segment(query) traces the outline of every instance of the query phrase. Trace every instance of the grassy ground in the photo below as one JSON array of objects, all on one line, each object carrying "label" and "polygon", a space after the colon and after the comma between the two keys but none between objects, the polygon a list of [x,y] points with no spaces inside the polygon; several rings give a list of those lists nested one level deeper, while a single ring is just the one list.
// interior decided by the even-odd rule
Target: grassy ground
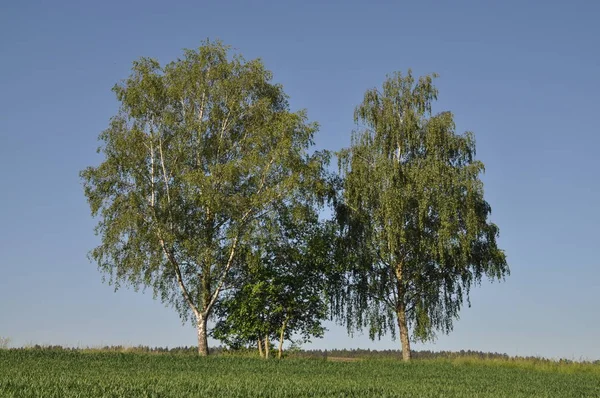
[{"label": "grassy ground", "polygon": [[345,361],[306,359],[265,360],[230,356],[202,358],[190,355],[140,353],[33,350],[0,350],[0,397],[42,397],[46,398],[95,397],[391,397],[600,397],[600,365],[528,360],[484,359],[461,357],[450,359],[416,360],[407,364],[394,360],[384,359]]}]

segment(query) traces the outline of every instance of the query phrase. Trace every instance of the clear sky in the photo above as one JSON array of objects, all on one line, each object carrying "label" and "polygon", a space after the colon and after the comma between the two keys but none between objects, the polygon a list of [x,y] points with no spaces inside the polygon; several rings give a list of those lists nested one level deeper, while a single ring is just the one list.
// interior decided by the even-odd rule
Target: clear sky
[{"label": "clear sky", "polygon": [[[115,344],[164,346],[195,345],[195,332],[189,324],[183,326],[174,311],[153,300],[152,295],[125,289],[114,292],[85,254],[98,243],[78,175],[80,169],[99,162],[97,137],[118,107],[110,87],[128,75],[132,61],[141,56],[155,57],[165,64],[207,38],[224,40],[249,59],[260,57],[289,94],[293,109],[307,108],[309,117],[322,125],[316,141],[319,148],[337,150],[349,143],[353,111],[366,89],[380,85],[388,72],[412,70],[418,75],[437,71],[440,99],[434,108],[454,111],[459,131],[472,130],[477,138],[478,157],[486,164],[485,188],[513,274],[503,283],[484,283],[472,294],[472,308],[464,308],[452,334],[414,348],[438,350],[468,349],[550,357],[600,359],[600,267],[598,235],[600,220],[598,97],[600,90],[600,2],[591,1],[254,1],[21,1],[3,1],[0,11],[0,334],[11,337],[14,345],[55,344],[78,346]],[[326,336],[306,348],[399,348],[399,342],[387,338],[372,343],[367,336],[348,337],[344,329],[331,325]]]}]

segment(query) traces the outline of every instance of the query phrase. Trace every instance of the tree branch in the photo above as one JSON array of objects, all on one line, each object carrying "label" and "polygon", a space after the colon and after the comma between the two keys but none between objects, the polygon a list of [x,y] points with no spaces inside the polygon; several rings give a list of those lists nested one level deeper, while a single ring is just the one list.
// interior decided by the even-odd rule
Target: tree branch
[{"label": "tree branch", "polygon": [[162,147],[162,139],[159,135],[159,148],[160,160],[163,173],[163,178],[165,185],[166,192],[167,198],[167,202],[170,206],[171,201],[168,181],[168,178],[165,164],[164,159]]},{"label": "tree branch", "polygon": [[167,248],[163,238],[161,236],[159,231],[157,231],[157,235],[162,249],[165,255],[173,267],[176,275],[177,282],[181,290],[185,300],[188,304],[196,316],[200,314],[189,293],[183,281],[181,270],[178,263],[173,255]]},{"label": "tree branch", "polygon": [[208,304],[204,309],[204,314],[207,315],[210,311],[216,300],[223,286],[224,282],[231,267],[233,263],[238,242],[238,237],[236,236],[233,241],[228,260],[225,268],[221,274],[218,284],[214,291]]},{"label": "tree branch", "polygon": [[[183,281],[180,267],[174,256],[167,248],[159,227],[157,225],[156,233],[163,252],[175,271],[177,282],[181,290],[185,300],[188,304],[196,316],[198,315],[198,311],[192,300],[190,295]],[[155,197],[154,180],[154,148],[151,136],[150,146],[151,156],[151,168],[150,172],[151,176],[151,196],[150,203],[153,213],[154,213],[155,223],[158,224],[156,209],[155,205],[156,201]],[[162,140],[159,148],[161,160],[163,167],[163,173],[167,173],[164,167],[164,160],[162,154]],[[168,195],[168,184],[165,177],[165,181],[167,192],[168,201],[170,202],[170,198]]]}]

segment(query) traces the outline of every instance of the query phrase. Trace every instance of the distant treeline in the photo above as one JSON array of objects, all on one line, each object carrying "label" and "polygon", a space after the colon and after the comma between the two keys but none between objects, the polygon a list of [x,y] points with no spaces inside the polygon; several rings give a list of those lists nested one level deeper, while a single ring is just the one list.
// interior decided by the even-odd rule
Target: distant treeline
[{"label": "distant treeline", "polygon": [[[96,347],[65,347],[58,345],[41,345],[37,344],[18,348],[14,348],[10,350],[35,350],[58,351],[120,352],[188,355],[197,355],[197,347],[193,346],[165,347],[152,347],[140,345],[136,346],[127,346],[119,345]],[[401,350],[340,349],[321,350],[291,349],[286,352],[285,358],[312,359],[395,359],[402,358]],[[437,351],[423,350],[412,352],[414,359],[443,359],[470,358],[496,360],[507,360],[544,361],[553,362],[553,360],[545,358],[532,356],[524,356],[512,357],[503,353],[468,350],[452,351]],[[234,350],[221,346],[209,348],[211,355],[222,356],[258,356],[256,349],[240,349]],[[600,365],[600,360],[590,361],[581,360],[559,359],[560,363],[589,363]]]}]

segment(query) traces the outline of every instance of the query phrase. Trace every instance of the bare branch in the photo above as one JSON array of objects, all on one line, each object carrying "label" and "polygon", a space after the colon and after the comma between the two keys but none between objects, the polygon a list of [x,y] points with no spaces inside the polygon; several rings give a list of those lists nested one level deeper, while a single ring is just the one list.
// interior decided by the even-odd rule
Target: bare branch
[{"label": "bare branch", "polygon": [[164,180],[168,204],[170,205],[171,201],[170,197],[169,188],[168,177],[164,160],[163,152],[162,147],[162,139],[159,135],[159,149],[160,159],[163,175],[163,180]]},{"label": "bare branch", "polygon": [[151,139],[150,144],[150,153],[151,161],[150,159],[151,167],[150,173],[151,177],[151,195],[150,204],[153,209],[155,205],[155,197],[154,176],[154,150],[152,141],[152,137]]},{"label": "bare branch", "polygon": [[238,237],[236,236],[233,241],[230,251],[229,257],[225,268],[221,274],[218,284],[214,291],[208,304],[204,309],[204,313],[207,314],[209,313],[217,298],[223,286],[224,282],[231,267],[233,263],[238,242]]},{"label": "bare branch", "polygon": [[183,281],[180,267],[177,261],[174,256],[167,248],[163,238],[159,235],[161,235],[159,231],[157,231],[157,235],[162,249],[165,255],[171,264],[175,272],[177,282],[184,298],[196,316],[200,314],[189,293]]}]

